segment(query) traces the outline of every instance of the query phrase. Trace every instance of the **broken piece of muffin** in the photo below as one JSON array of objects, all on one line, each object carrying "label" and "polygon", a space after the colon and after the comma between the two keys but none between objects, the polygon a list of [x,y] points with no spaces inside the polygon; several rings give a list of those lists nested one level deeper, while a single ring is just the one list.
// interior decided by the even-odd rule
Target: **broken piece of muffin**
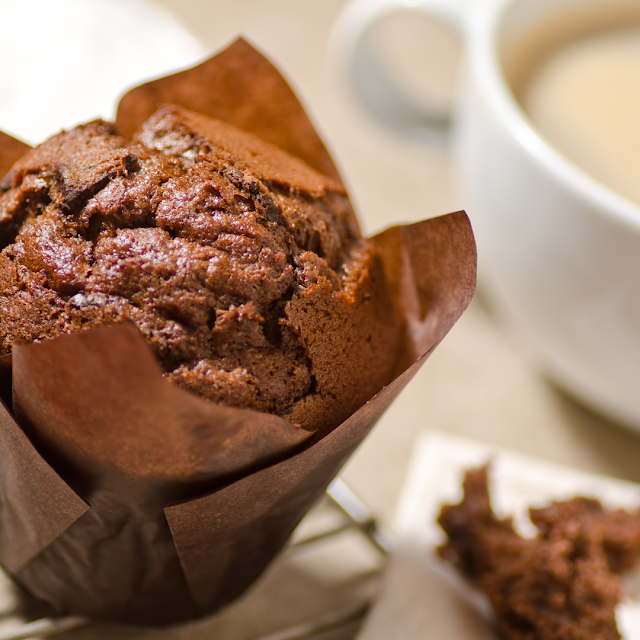
[{"label": "broken piece of muffin", "polygon": [[633,567],[640,554],[640,512],[630,513],[622,509],[606,511],[598,500],[580,497],[561,502],[554,502],[547,508],[530,510],[530,519],[539,531],[534,538],[524,538],[514,529],[512,518],[498,519],[492,510],[488,487],[488,466],[466,472],[463,483],[464,497],[459,504],[443,506],[437,521],[449,538],[438,550],[441,557],[451,563],[487,595],[493,609],[499,634],[507,640],[615,640],[620,638],[615,619],[615,607],[621,601],[622,589],[618,574]]},{"label": "broken piece of muffin", "polygon": [[178,385],[214,402],[276,414],[323,435],[341,422],[391,380],[396,362],[399,330],[381,264],[371,242],[362,239],[355,215],[343,187],[281,150],[230,125],[172,106],[161,107],[127,143],[108,122],[96,121],[59,134],[23,156],[0,184],[0,356],[9,356],[14,340],[32,342],[103,324],[132,321],[150,343],[167,377]]}]

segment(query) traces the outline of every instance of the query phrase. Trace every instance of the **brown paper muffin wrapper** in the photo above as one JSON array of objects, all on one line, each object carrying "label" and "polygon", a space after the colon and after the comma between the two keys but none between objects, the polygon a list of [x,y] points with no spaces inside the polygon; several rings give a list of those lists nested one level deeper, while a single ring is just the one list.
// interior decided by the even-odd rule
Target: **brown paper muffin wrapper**
[{"label": "brown paper muffin wrapper", "polygon": [[[276,416],[217,405],[192,395],[165,380],[151,352],[133,325],[117,325],[81,332],[38,344],[13,346],[13,412],[0,405],[0,562],[28,593],[58,611],[103,620],[152,625],[175,623],[215,612],[238,597],[254,582],[283,547],[292,531],[471,301],[475,286],[476,256],[472,232],[466,214],[459,212],[407,226],[394,227],[372,238],[381,257],[404,334],[396,378],[323,439]],[[121,99],[116,125],[121,134],[129,135],[162,103],[172,103],[232,123],[304,159],[312,167],[339,180],[334,163],[290,87],[274,67],[246,42],[240,39],[223,52],[192,69],[134,88]],[[0,138],[0,175],[29,147],[3,134]]]}]

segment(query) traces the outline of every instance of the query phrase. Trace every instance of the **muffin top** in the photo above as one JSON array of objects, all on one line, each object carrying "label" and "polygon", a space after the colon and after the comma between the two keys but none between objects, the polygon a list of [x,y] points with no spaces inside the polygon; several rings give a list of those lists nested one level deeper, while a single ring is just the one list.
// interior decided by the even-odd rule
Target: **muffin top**
[{"label": "muffin top", "polygon": [[0,183],[0,354],[6,362],[14,340],[33,342],[93,326],[128,321],[135,324],[154,351],[165,375],[177,384],[208,399],[229,405],[274,413],[314,430],[336,425],[389,381],[395,361],[398,331],[379,258],[370,242],[362,239],[352,207],[342,187],[281,150],[227,124],[169,105],[162,107],[126,142],[108,122],[96,121],[59,134],[22,157]]}]

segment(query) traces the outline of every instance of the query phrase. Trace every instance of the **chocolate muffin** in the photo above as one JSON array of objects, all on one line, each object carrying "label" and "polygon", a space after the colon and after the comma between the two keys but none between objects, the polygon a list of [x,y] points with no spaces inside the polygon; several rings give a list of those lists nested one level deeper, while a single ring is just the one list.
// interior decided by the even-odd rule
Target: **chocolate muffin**
[{"label": "chocolate muffin", "polygon": [[0,183],[0,355],[8,363],[13,341],[38,341],[106,323],[133,322],[149,343],[169,380],[214,402],[276,414],[325,435],[392,379],[400,332],[380,260],[371,243],[363,239],[344,188],[278,148],[232,126],[173,106],[163,106],[126,142],[108,122],[96,121],[57,135],[22,157]]}]

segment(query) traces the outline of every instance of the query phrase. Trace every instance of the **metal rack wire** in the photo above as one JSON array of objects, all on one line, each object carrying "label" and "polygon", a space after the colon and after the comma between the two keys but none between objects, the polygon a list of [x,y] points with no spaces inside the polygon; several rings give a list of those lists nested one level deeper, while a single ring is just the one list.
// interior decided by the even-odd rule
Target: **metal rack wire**
[{"label": "metal rack wire", "polygon": [[[393,536],[381,526],[369,508],[350,488],[342,479],[338,478],[326,490],[327,497],[346,517],[345,523],[295,541],[288,548],[289,553],[356,529],[385,557],[393,547]],[[331,612],[296,625],[255,639],[256,640],[304,640],[326,631],[337,630],[360,621],[365,615],[370,605],[369,600]],[[56,618],[45,618],[27,623],[13,630],[0,633],[0,640],[26,640],[36,638],[47,638],[89,624],[88,619],[72,616]]]}]

